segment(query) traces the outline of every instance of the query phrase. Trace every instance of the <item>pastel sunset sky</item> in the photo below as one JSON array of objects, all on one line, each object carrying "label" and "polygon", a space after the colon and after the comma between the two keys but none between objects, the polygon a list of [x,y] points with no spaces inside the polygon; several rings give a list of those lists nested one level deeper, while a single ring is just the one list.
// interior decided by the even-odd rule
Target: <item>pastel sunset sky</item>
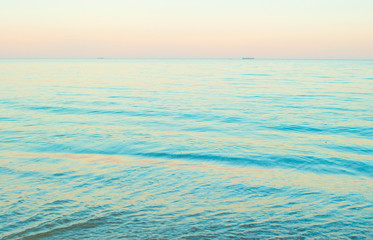
[{"label": "pastel sunset sky", "polygon": [[367,0],[158,0],[1,0],[0,15],[0,58],[89,58],[93,57],[118,58],[228,58],[245,57],[268,58],[318,58],[373,59],[373,0]]}]

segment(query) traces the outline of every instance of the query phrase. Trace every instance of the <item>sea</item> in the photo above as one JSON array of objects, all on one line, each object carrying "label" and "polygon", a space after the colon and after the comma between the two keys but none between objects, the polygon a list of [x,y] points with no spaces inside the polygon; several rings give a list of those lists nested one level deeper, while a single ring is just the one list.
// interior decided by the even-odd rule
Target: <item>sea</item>
[{"label": "sea", "polygon": [[0,59],[0,239],[263,239],[373,239],[373,60],[193,59]]}]

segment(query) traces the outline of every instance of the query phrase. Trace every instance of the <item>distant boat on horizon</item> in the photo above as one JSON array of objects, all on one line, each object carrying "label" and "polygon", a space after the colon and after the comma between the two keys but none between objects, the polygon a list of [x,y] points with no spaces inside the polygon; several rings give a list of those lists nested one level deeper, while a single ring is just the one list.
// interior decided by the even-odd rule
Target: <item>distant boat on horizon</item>
[{"label": "distant boat on horizon", "polygon": [[255,59],[251,57],[244,57],[241,59],[246,59],[244,60],[251,59]]}]

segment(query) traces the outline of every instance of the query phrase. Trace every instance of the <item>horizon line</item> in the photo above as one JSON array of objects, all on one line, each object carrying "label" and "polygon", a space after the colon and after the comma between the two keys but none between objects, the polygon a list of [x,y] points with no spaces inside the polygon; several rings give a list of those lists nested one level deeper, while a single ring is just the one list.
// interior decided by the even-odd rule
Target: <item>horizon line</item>
[{"label": "horizon line", "polygon": [[145,59],[143,60],[150,59],[148,60],[155,59],[176,59],[174,60],[181,59],[179,60],[186,59],[207,59],[229,59],[236,60],[234,59],[247,60],[373,60],[373,58],[257,58],[253,57],[252,59],[243,59],[247,57],[0,57],[1,60],[20,59],[94,59],[98,60],[113,59]]}]

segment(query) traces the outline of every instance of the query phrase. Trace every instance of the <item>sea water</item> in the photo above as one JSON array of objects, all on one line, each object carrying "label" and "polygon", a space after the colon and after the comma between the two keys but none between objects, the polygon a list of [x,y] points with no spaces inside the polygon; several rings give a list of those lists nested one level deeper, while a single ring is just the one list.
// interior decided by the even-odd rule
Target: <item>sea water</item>
[{"label": "sea water", "polygon": [[0,239],[314,239],[373,239],[373,61],[343,60],[264,60],[208,59],[2,59],[0,66]]}]

